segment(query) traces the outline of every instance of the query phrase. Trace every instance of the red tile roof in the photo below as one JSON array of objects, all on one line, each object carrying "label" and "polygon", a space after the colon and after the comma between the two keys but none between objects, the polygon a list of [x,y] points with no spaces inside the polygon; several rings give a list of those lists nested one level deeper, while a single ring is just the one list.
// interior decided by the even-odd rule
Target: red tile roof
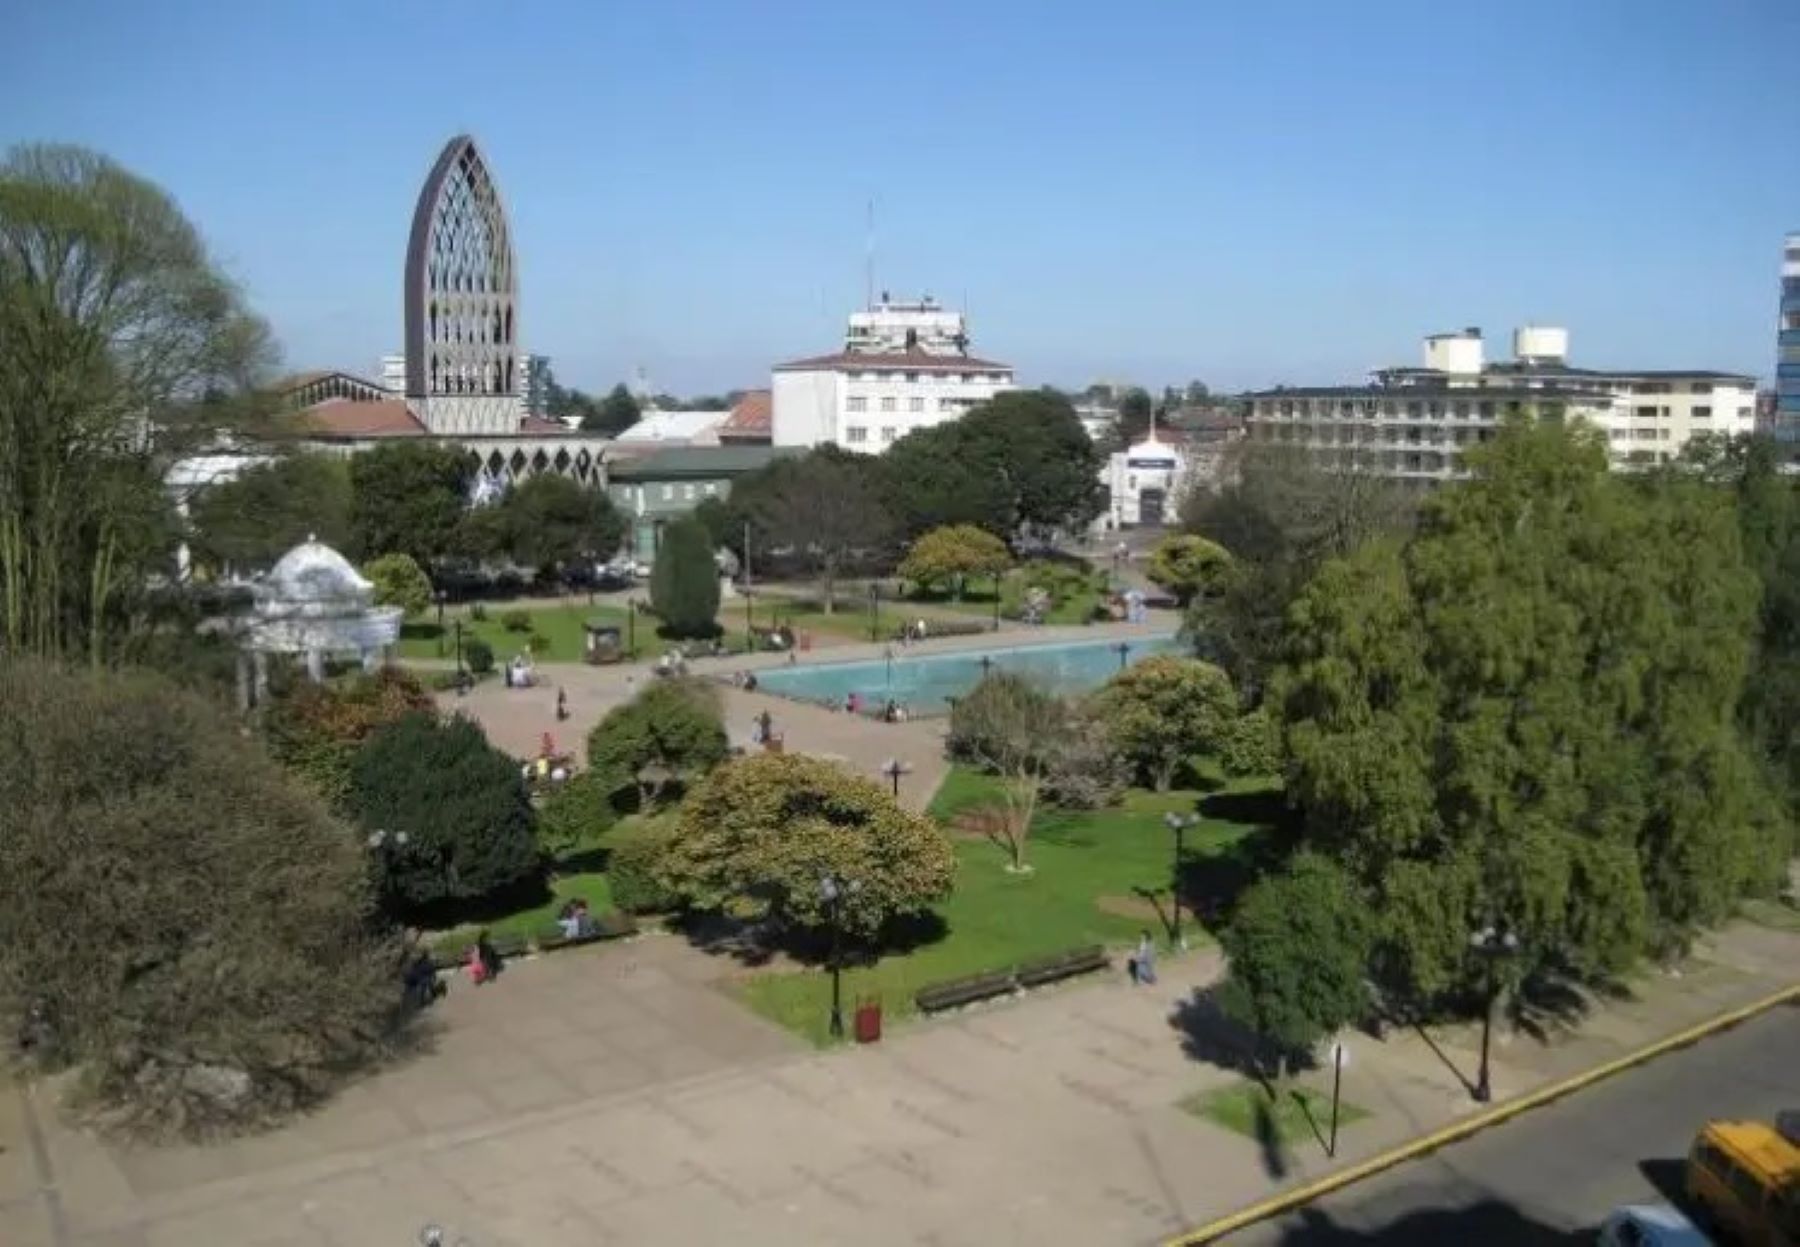
[{"label": "red tile roof", "polygon": [[319,404],[296,413],[296,425],[302,433],[320,437],[356,439],[425,436],[426,430],[403,401],[394,399],[362,401],[342,400]]},{"label": "red tile roof", "polygon": [[715,431],[721,440],[767,440],[772,434],[772,393],[767,390],[752,390],[744,393],[732,408],[728,417]]},{"label": "red tile roof", "polygon": [[888,353],[869,353],[843,352],[796,360],[776,365],[774,371],[835,369],[858,370],[875,369],[944,372],[1011,370],[1011,365],[974,357],[955,355],[936,355],[917,349],[911,351]]}]

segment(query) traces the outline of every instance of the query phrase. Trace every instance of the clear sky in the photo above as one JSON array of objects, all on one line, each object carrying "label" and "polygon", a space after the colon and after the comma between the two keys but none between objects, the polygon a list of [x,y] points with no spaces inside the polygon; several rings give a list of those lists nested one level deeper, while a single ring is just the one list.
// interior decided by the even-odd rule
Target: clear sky
[{"label": "clear sky", "polygon": [[967,307],[976,351],[1014,363],[1027,383],[1203,378],[1217,387],[1350,380],[1374,365],[1415,362],[1423,333],[1480,324],[1498,351],[1519,321],[1567,325],[1577,363],[1771,371],[1781,234],[1800,227],[1800,0],[1236,0],[802,3],[797,0],[473,3],[468,0],[0,0],[0,142],[63,139],[100,148],[172,190],[278,333],[289,366],[366,369],[401,342],[401,264],[416,189],[448,136],[471,131],[489,156],[512,215],[521,268],[523,345],[554,356],[560,379],[592,389],[646,368],[653,386],[683,393],[766,384],[769,363],[834,347],[863,290],[866,203],[875,199],[877,285]]}]

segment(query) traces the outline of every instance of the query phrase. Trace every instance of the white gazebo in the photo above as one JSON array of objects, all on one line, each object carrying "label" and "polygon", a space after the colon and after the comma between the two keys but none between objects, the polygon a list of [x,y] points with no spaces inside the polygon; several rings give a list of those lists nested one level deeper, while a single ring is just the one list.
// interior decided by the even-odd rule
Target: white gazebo
[{"label": "white gazebo", "polygon": [[398,639],[403,609],[373,605],[373,587],[340,553],[310,537],[284,555],[255,587],[255,609],[242,621],[245,653],[255,666],[255,700],[262,701],[267,693],[267,654],[275,653],[303,654],[310,679],[322,681],[326,654],[357,653],[366,669],[374,669],[384,650]]}]

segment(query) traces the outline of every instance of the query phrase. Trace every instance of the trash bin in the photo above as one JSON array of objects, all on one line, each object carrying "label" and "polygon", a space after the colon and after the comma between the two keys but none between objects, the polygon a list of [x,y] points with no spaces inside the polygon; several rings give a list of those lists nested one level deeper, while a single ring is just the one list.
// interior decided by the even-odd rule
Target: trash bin
[{"label": "trash bin", "polygon": [[861,999],[856,1005],[854,1017],[854,1031],[856,1043],[863,1044],[876,1042],[881,1038],[882,1015],[880,1002],[876,999]]}]

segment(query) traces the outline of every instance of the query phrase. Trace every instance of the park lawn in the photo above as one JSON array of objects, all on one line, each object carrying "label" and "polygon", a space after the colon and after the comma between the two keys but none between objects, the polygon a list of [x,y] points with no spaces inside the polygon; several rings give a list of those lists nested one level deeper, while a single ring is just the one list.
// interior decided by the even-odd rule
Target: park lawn
[{"label": "park lawn", "polygon": [[[614,606],[573,602],[561,606],[522,608],[499,603],[484,606],[488,617],[479,621],[459,611],[464,643],[473,638],[483,639],[492,647],[497,665],[524,651],[528,637],[535,631],[549,643],[533,657],[540,662],[580,662],[585,648],[584,620],[594,619],[619,628],[622,640],[629,635],[627,611]],[[453,620],[447,619],[441,634],[434,619],[421,619],[405,624],[395,652],[403,659],[454,659]],[[503,614],[524,608],[533,621],[529,632],[509,632],[501,622]],[[635,627],[640,651],[646,651],[655,640],[655,620],[640,616]]]},{"label": "park lawn", "polygon": [[[992,619],[994,595],[992,589],[980,590],[971,588],[960,601],[938,594],[930,594],[902,599],[907,606],[923,605],[958,615]],[[1070,595],[1052,607],[1044,621],[1046,625],[1079,625],[1093,621],[1095,609],[1103,603],[1105,590],[1097,583]],[[1014,601],[1003,604],[1010,613],[1002,617],[1016,620],[1020,603]]]},{"label": "park lawn", "polygon": [[[1151,890],[1165,913],[1173,853],[1164,813],[1193,811],[1201,794],[1190,790],[1159,794],[1134,789],[1119,808],[1086,812],[1044,811],[1035,822],[1026,857],[1033,870],[1024,876],[1008,873],[1006,852],[988,841],[952,831],[959,864],[954,894],[935,909],[946,929],[942,937],[913,950],[888,954],[873,964],[848,967],[843,975],[846,1002],[878,997],[888,1018],[903,1018],[914,1013],[913,994],[930,983],[1000,969],[1085,944],[1131,944],[1145,928],[1166,936],[1156,909],[1137,896],[1134,889]],[[822,968],[757,974],[743,984],[743,996],[756,1011],[818,1043],[827,1043],[830,977]],[[1226,852],[1260,829],[1255,822],[1205,817],[1186,836],[1186,865]],[[947,777],[930,810],[939,820],[991,798],[993,780],[958,767]],[[1267,780],[1237,785],[1226,791],[1253,794],[1273,791]],[[1184,930],[1196,930],[1190,914]]]},{"label": "park lawn", "polygon": [[[1185,1111],[1249,1138],[1260,1140],[1271,1133],[1274,1141],[1283,1147],[1308,1142],[1319,1143],[1330,1134],[1331,1096],[1306,1087],[1289,1086],[1274,1093],[1257,1081],[1248,1081],[1188,1096],[1179,1103]],[[1340,1098],[1338,1120],[1340,1127],[1370,1115],[1367,1110]]]},{"label": "park lawn", "polygon": [[462,923],[450,928],[429,933],[428,940],[434,946],[463,947],[473,942],[477,933],[485,928],[494,937],[515,935],[528,940],[555,923],[560,909],[566,901],[578,898],[586,900],[592,913],[598,915],[614,909],[609,880],[605,872],[581,871],[557,876],[549,883],[550,897],[542,903],[484,921]]}]

